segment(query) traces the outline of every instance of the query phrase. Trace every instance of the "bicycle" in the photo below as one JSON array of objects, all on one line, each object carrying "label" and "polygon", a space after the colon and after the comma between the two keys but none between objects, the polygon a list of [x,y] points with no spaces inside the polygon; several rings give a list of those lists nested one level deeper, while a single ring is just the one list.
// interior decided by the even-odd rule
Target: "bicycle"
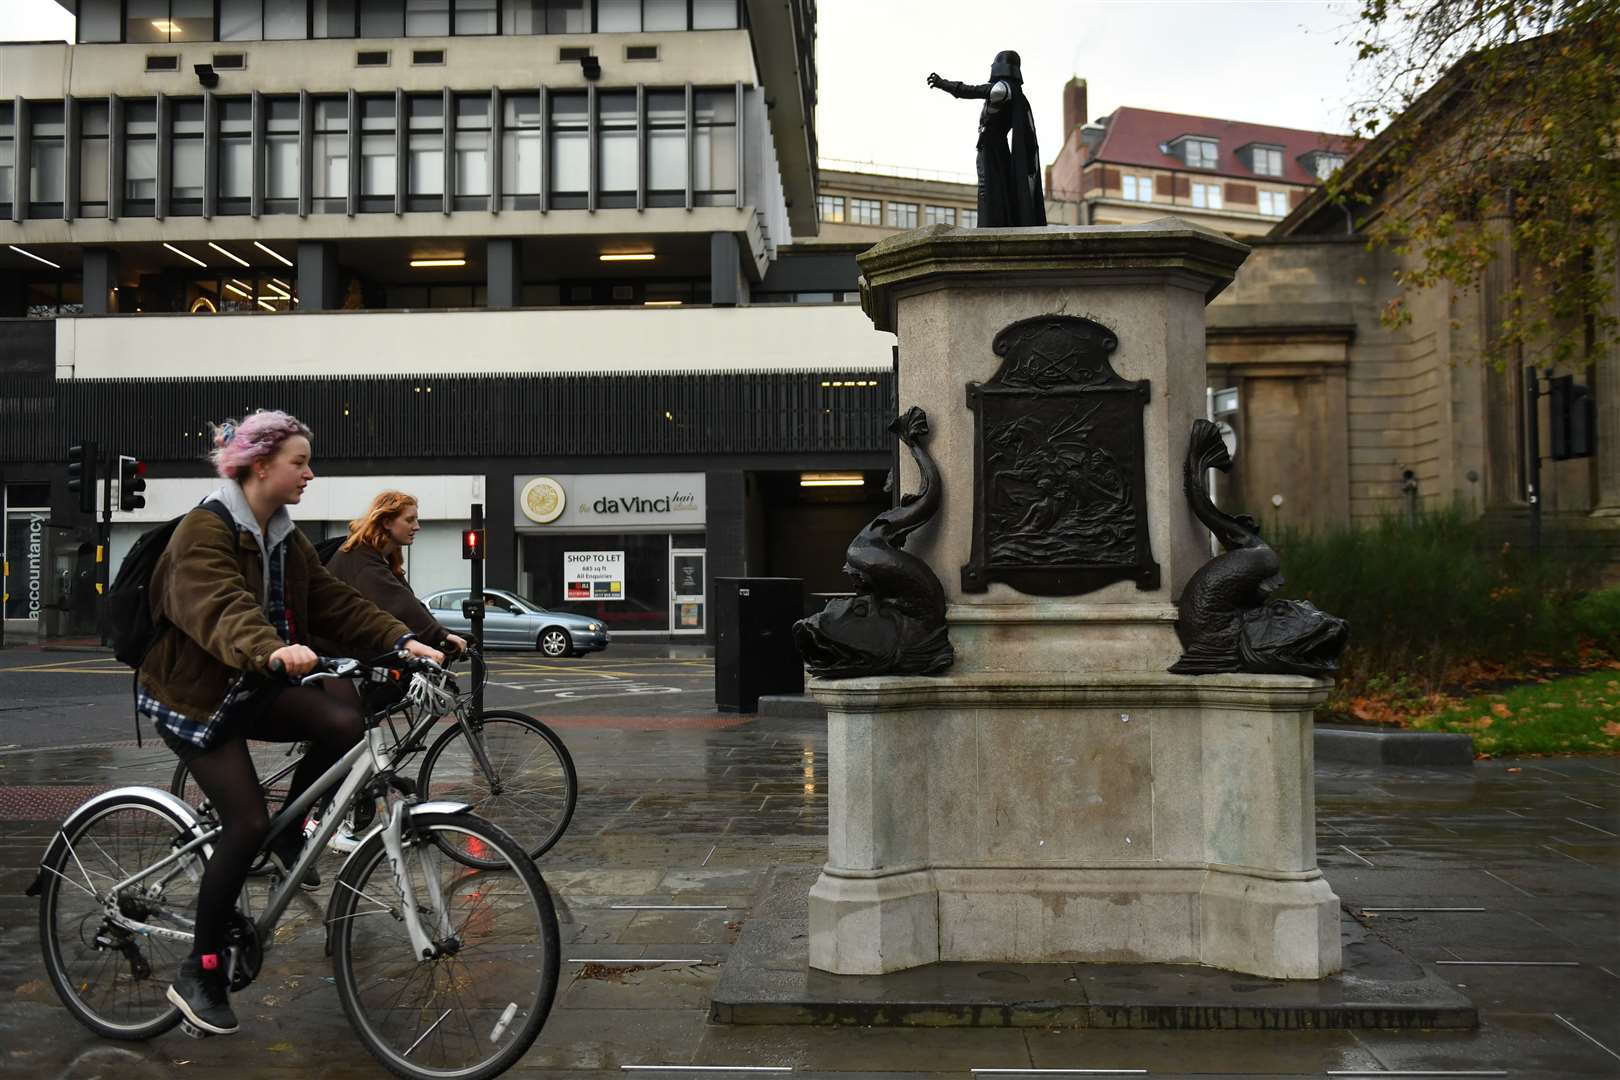
[{"label": "bicycle", "polygon": [[[334,808],[347,808],[359,797],[387,800],[384,819],[349,857],[336,878],[326,915],[327,944],[343,1009],[370,1054],[405,1080],[487,1080],[514,1064],[535,1040],[554,1002],[560,962],[559,930],[550,894],[533,861],[505,831],[471,813],[467,803],[418,800],[410,781],[395,774],[398,756],[374,718],[368,718],[365,738],[290,805],[272,817],[265,848],[284,830],[299,828],[307,811],[335,787]],[[166,999],[167,977],[190,947],[198,882],[221,827],[167,791],[128,786],[93,797],[70,814],[53,839],[26,894],[40,898],[40,942],[51,983],[71,1014],[101,1036],[125,1040],[148,1040],[183,1023],[182,1013]],[[299,890],[299,881],[338,827],[342,813],[328,813],[284,877],[274,881],[263,913],[250,919],[239,904],[228,933],[225,966],[232,991],[240,992],[257,978],[278,922]],[[420,739],[457,696],[451,675],[430,661],[394,657],[370,666],[351,660],[323,660],[302,686],[327,678],[375,677],[376,670],[404,669],[418,716],[407,738]],[[474,845],[499,871],[468,868],[443,854]],[[187,1034],[203,1035],[186,1021]]]},{"label": "bicycle", "polygon": [[[566,831],[577,804],[577,777],[572,757],[559,736],[537,718],[512,710],[484,710],[473,716],[473,691],[455,695],[453,722],[427,747],[415,783],[422,797],[465,802],[480,816],[508,831],[534,860],[552,848]],[[406,737],[395,744],[396,762],[421,751],[429,730],[416,725],[409,715],[415,706],[409,698],[372,714],[379,722],[401,713],[411,722]],[[201,806],[205,799],[184,762],[178,762],[168,790],[194,806]],[[301,754],[296,748],[284,752],[293,759],[262,781],[268,798],[283,792]],[[486,679],[482,654],[470,646],[464,655],[471,663],[471,679],[476,686]],[[451,854],[468,866],[488,867],[475,849],[465,847]],[[353,830],[361,834],[370,824],[366,806],[360,804]]]}]

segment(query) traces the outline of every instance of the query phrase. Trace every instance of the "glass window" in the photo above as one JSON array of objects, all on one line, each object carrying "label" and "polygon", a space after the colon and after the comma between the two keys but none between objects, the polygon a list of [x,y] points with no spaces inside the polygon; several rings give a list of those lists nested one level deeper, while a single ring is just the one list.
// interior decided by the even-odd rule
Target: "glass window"
[{"label": "glass window", "polygon": [[299,153],[299,102],[297,98],[268,98],[266,102],[264,213],[297,213],[298,207],[300,170]]},{"label": "glass window", "polygon": [[0,102],[0,208],[8,216],[15,191],[14,157],[15,153],[15,134],[14,107],[12,102]]},{"label": "glass window", "polygon": [[219,40],[223,41],[238,40],[259,40],[263,38],[263,21],[262,0],[220,0]]},{"label": "glass window", "polygon": [[176,216],[199,216],[202,212],[204,188],[204,106],[202,100],[178,100],[170,106],[171,132],[170,213]]},{"label": "glass window", "polygon": [[880,200],[853,198],[849,200],[850,222],[859,225],[878,225],[882,223],[881,215],[882,205]]},{"label": "glass window", "polygon": [[648,145],[648,206],[684,207],[687,176],[686,138],[686,100],[683,91],[649,91],[647,95]]},{"label": "glass window", "polygon": [[1139,177],[1132,175],[1127,175],[1122,178],[1122,185],[1123,197],[1127,200],[1134,201],[1151,202],[1154,198],[1154,185],[1152,176]]},{"label": "glass window", "polygon": [[502,6],[502,33],[508,35],[526,35],[543,33],[544,15],[543,0],[507,0]]},{"label": "glass window", "polygon": [[972,228],[978,227],[978,213],[976,208],[974,209],[963,209],[959,214],[960,223],[963,227]]},{"label": "glass window", "polygon": [[1284,217],[1289,213],[1289,193],[1279,191],[1260,191],[1259,196],[1259,213],[1269,216]]},{"label": "glass window", "polygon": [[168,43],[171,25],[168,0],[126,0],[125,15],[124,40],[130,43]]},{"label": "glass window", "polygon": [[121,41],[121,0],[80,0],[77,22],[78,41],[82,43],[94,43],[117,42]]},{"label": "glass window", "polygon": [[844,196],[818,195],[818,210],[821,221],[827,223],[838,223],[844,221]]},{"label": "glass window", "polygon": [[407,162],[408,166],[407,208],[413,210],[437,210],[442,208],[444,189],[444,130],[443,97],[439,94],[410,95],[407,99],[409,117]]},{"label": "glass window", "polygon": [[379,37],[398,37],[404,35],[405,12],[403,0],[360,0],[360,21],[359,36],[364,38]]},{"label": "glass window", "polygon": [[931,225],[936,224],[955,225],[957,212],[955,207],[943,207],[930,205],[925,208],[924,217],[924,224]]},{"label": "glass window", "polygon": [[327,97],[317,99],[314,104],[314,130],[311,143],[312,154],[313,210],[319,213],[346,213],[349,181],[348,162],[348,103],[345,97]]},{"label": "glass window", "polygon": [[635,92],[614,91],[599,93],[597,97],[598,119],[599,206],[605,208],[635,207],[638,179],[638,158],[636,132],[637,108]]},{"label": "glass window", "polygon": [[125,146],[124,153],[124,203],[122,211],[125,216],[152,216],[155,212],[157,166],[156,125],[156,105],[154,101],[130,101],[124,107]]},{"label": "glass window", "polygon": [[1217,163],[1217,144],[1214,140],[1196,139],[1186,139],[1183,144],[1184,157],[1188,166],[1200,168],[1215,168]]},{"label": "glass window", "polygon": [[643,29],[647,31],[679,30],[683,31],[687,29],[687,21],[686,0],[643,0]]},{"label": "glass window", "polygon": [[246,98],[230,98],[217,100],[219,116],[218,196],[217,204],[220,215],[241,215],[251,212],[252,178],[252,102]]},{"label": "glass window", "polygon": [[450,0],[406,0],[405,28],[407,36],[447,36],[450,32]]},{"label": "glass window", "polygon": [[597,0],[597,31],[602,32],[638,32],[642,30],[641,7],[641,0]]},{"label": "glass window", "polygon": [[[79,159],[79,216],[87,218],[107,217],[108,207],[109,108],[105,101],[89,101],[79,103],[80,154]],[[0,203],[6,200],[0,195]]]},{"label": "glass window", "polygon": [[[546,609],[568,611],[594,618],[613,629],[665,631],[669,629],[669,534],[638,535],[634,534],[551,535],[522,536],[522,570],[531,583],[530,596]],[[623,551],[625,579],[620,600],[567,600],[564,568],[566,552],[599,551]]]},{"label": "glass window", "polygon": [[307,38],[307,26],[308,6],[306,0],[281,1],[269,0],[265,3],[264,24],[264,35],[266,40],[295,40]]},{"label": "glass window", "polygon": [[458,95],[455,100],[456,114],[454,154],[456,209],[487,209],[490,192],[489,145],[491,124],[489,95]]},{"label": "glass window", "polygon": [[692,0],[692,30],[723,29],[736,29],[738,25],[737,16],[737,0]]},{"label": "glass window", "polygon": [[356,0],[313,0],[311,16],[314,38],[353,38],[356,32]]},{"label": "glass window", "polygon": [[31,164],[30,177],[29,217],[61,217],[65,195],[65,123],[63,102],[32,102],[29,107]]},{"label": "glass window", "polygon": [[558,93],[549,97],[550,115],[550,177],[551,209],[583,209],[587,204],[586,196],[589,180],[587,133],[587,101],[584,93]]},{"label": "glass window", "polygon": [[498,19],[497,0],[454,0],[454,34],[459,35],[491,35],[498,33]]},{"label": "glass window", "polygon": [[514,94],[503,97],[502,206],[508,209],[533,209],[538,207],[540,184],[540,123],[538,94]]},{"label": "glass window", "polygon": [[1329,154],[1317,154],[1315,161],[1315,172],[1318,179],[1326,180],[1330,178],[1334,172],[1343,167],[1345,159],[1341,156]]},{"label": "glass window", "polygon": [[733,205],[737,197],[735,192],[737,161],[736,132],[736,96],[733,90],[699,90],[694,97],[694,203],[699,206]]},{"label": "glass window", "polygon": [[1281,176],[1283,172],[1282,151],[1274,148],[1256,147],[1251,150],[1254,170],[1259,175]]},{"label": "glass window", "polygon": [[395,102],[393,95],[361,97],[361,211],[391,212],[394,208],[396,180]]},{"label": "glass window", "polygon": [[1222,205],[1221,189],[1219,185],[1194,183],[1192,187],[1192,205],[1198,208],[1221,209]]},{"label": "glass window", "polygon": [[887,203],[887,225],[892,228],[909,229],[917,227],[918,219],[918,208],[917,204],[891,202]]},{"label": "glass window", "polygon": [[591,32],[591,12],[588,0],[545,0],[545,32],[552,34],[574,34]]},{"label": "glass window", "polygon": [[171,26],[169,40],[178,43],[203,42],[215,40],[214,0],[170,0],[170,20]]}]

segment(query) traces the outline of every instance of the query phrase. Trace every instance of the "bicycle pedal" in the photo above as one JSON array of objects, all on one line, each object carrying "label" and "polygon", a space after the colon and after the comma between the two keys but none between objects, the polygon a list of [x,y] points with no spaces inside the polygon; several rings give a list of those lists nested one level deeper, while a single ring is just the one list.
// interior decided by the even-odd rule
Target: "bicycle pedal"
[{"label": "bicycle pedal", "polygon": [[208,1038],[212,1036],[212,1032],[207,1032],[197,1027],[189,1020],[183,1019],[180,1025],[181,1031],[190,1038],[200,1040]]}]

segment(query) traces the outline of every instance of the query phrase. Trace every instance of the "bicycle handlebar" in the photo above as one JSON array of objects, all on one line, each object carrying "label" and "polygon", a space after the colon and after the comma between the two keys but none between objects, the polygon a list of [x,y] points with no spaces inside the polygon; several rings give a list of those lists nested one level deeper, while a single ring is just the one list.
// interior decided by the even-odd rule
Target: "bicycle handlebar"
[{"label": "bicycle handlebar", "polygon": [[[430,659],[411,655],[401,652],[390,652],[370,661],[362,661],[352,658],[318,657],[315,670],[304,676],[294,678],[298,685],[307,686],[324,679],[349,678],[378,669],[401,669],[408,673],[423,672],[438,672],[446,670]],[[272,674],[286,676],[285,665],[280,659],[272,659],[268,667]]]}]

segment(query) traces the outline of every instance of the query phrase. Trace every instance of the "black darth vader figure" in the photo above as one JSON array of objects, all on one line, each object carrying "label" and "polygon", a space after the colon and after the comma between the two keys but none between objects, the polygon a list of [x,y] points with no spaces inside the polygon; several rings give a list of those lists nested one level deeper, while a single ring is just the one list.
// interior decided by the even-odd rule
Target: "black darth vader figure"
[{"label": "black darth vader figure", "polygon": [[977,149],[978,194],[978,223],[979,227],[1042,226],[1046,224],[1039,151],[1030,107],[1022,89],[1021,61],[1018,52],[1008,50],[996,54],[988,83],[971,85],[941,78],[936,72],[928,75],[928,85],[962,99],[983,99],[985,103],[980,115]]}]

